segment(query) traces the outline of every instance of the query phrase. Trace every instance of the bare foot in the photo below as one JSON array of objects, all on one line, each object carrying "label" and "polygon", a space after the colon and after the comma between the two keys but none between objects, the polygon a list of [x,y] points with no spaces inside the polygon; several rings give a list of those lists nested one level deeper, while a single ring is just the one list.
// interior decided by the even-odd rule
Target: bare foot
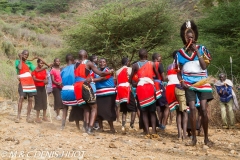
[{"label": "bare foot", "polygon": [[204,140],[204,144],[208,146],[209,147],[213,147],[214,143],[212,141],[208,140]]},{"label": "bare foot", "polygon": [[35,121],[37,123],[42,123],[41,119],[40,118],[36,118]]},{"label": "bare foot", "polygon": [[26,122],[31,123],[33,123],[35,121],[29,117],[27,117]]},{"label": "bare foot", "polygon": [[15,120],[15,123],[19,123],[20,122],[20,118],[17,117]]},{"label": "bare foot", "polygon": [[111,128],[110,133],[114,134],[118,132],[114,129],[112,129]]},{"label": "bare foot", "polygon": [[197,142],[197,140],[193,140],[191,141],[190,141],[184,145],[188,146],[195,146]]},{"label": "bare foot", "polygon": [[41,119],[46,122],[50,122],[47,117],[45,117],[43,118]]}]

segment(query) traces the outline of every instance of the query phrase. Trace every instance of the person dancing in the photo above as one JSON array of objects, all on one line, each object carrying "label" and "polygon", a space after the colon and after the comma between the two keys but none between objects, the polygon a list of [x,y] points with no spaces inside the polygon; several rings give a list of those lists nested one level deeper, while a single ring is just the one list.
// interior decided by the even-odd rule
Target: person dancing
[{"label": "person dancing", "polygon": [[[132,80],[134,75],[137,73],[139,80],[137,84],[136,92],[137,92],[138,99],[143,115],[143,120],[145,128],[146,134],[145,138],[157,139],[160,137],[159,136],[156,132],[156,112],[155,114],[156,108],[156,103],[154,85],[153,78],[154,72],[158,79],[159,75],[153,62],[147,60],[148,53],[146,49],[140,49],[139,52],[139,56],[140,60],[132,66],[132,72],[129,81],[132,85],[133,84]],[[150,111],[151,118],[152,130],[152,134],[150,135],[149,129],[149,125],[148,114]]]},{"label": "person dancing", "polygon": [[207,78],[207,67],[210,62],[211,58],[209,53],[205,46],[199,45],[196,44],[198,37],[198,30],[196,24],[192,21],[187,21],[181,26],[180,33],[181,38],[185,46],[181,49],[180,49],[176,55],[176,66],[178,70],[178,78],[181,84],[185,91],[186,100],[190,108],[190,119],[191,123],[192,141],[185,145],[195,146],[197,142],[196,133],[196,106],[195,108],[196,95],[200,101],[200,113],[202,117],[202,124],[204,132],[204,144],[210,146],[213,144],[208,137],[208,119],[207,110],[206,105],[207,107],[207,102],[213,99],[211,84],[207,83],[199,84],[198,86],[194,85],[196,83]]},{"label": "person dancing", "polygon": [[121,64],[122,62],[122,67],[118,70],[116,71],[117,81],[117,92],[119,100],[120,106],[120,112],[122,112],[122,131],[125,132],[125,126],[126,122],[127,112],[131,112],[131,116],[130,129],[132,129],[136,130],[134,127],[134,123],[136,115],[137,109],[135,100],[131,87],[129,83],[129,77],[131,73],[132,69],[129,67],[129,62],[128,58],[122,58]]}]

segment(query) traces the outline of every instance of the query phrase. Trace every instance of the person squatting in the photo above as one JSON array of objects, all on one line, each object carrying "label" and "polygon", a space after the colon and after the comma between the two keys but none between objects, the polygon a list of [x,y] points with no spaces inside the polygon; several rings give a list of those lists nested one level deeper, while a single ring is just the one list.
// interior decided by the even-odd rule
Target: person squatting
[{"label": "person squatting", "polygon": [[[192,146],[197,145],[196,130],[201,126],[196,126],[196,108],[201,118],[199,122],[203,128],[205,145],[210,146],[214,144],[208,139],[208,122],[207,103],[213,99],[212,90],[211,85],[205,80],[208,76],[207,71],[207,67],[211,60],[210,52],[202,45],[196,44],[198,37],[198,30],[196,24],[192,21],[188,21],[183,23],[180,29],[180,34],[184,47],[172,53],[173,61],[167,68],[166,75],[162,63],[161,55],[157,53],[152,54],[152,61],[148,60],[149,53],[145,48],[138,51],[139,60],[133,63],[131,67],[129,59],[125,57],[121,60],[121,68],[117,70],[115,75],[114,71],[107,66],[107,61],[104,57],[100,59],[95,55],[88,57],[88,53],[84,50],[80,50],[78,54],[78,59],[74,59],[73,55],[67,54],[65,58],[66,62],[66,66],[60,69],[60,58],[55,58],[53,64],[48,64],[42,59],[38,57],[28,60],[29,53],[26,49],[21,53],[15,63],[19,81],[18,93],[19,92],[18,112],[15,122],[19,124],[21,117],[22,104],[24,99],[28,99],[27,117],[26,121],[30,123],[35,121],[37,123],[48,122],[49,120],[46,115],[47,105],[47,96],[48,92],[52,92],[54,97],[54,109],[56,113],[56,119],[62,121],[61,129],[65,128],[69,105],[72,108],[69,115],[69,122],[75,121],[77,127],[80,131],[79,121],[83,121],[83,128],[85,132],[91,135],[96,132],[104,132],[103,121],[108,122],[111,133],[116,133],[113,123],[116,119],[119,111],[116,107],[118,102],[122,116],[122,126],[121,131],[126,132],[127,113],[130,112],[130,119],[129,130],[137,130],[134,125],[136,116],[137,115],[139,119],[139,129],[143,129],[144,138],[149,139],[160,139],[157,129],[163,131],[166,129],[168,118],[172,111],[176,110],[176,119],[178,135],[178,140],[183,141],[188,140],[187,131],[191,132],[191,140],[185,144]],[[222,95],[225,93],[232,94],[232,84],[224,83],[226,77],[222,74],[221,80],[216,85],[218,93],[221,97],[221,108],[224,108],[224,103],[228,104],[232,103],[232,95],[228,101],[228,96]],[[35,100],[34,108],[37,112],[35,120],[31,119],[30,114],[33,104],[33,96]],[[228,128],[224,109],[222,109],[223,128]],[[234,116],[231,110],[231,118],[230,127],[234,128]],[[37,68],[30,62],[37,58]],[[46,90],[46,84],[50,85],[51,91]],[[40,118],[40,111],[43,110],[43,119]],[[60,110],[62,110],[62,118],[60,115]],[[49,67],[50,71],[46,72]]]}]

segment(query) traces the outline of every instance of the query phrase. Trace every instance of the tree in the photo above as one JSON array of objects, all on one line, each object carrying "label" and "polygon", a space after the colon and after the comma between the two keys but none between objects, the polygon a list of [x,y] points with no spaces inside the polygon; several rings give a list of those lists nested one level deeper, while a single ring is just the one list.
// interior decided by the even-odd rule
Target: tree
[{"label": "tree", "polygon": [[213,60],[213,65],[217,67],[211,67],[210,73],[213,74],[217,72],[220,68],[224,68],[230,76],[230,66],[229,57],[232,56],[233,58],[233,73],[235,76],[239,75],[239,70],[238,63],[240,55],[240,9],[239,11],[240,3],[238,0],[234,0],[236,1],[221,2],[218,6],[212,7],[206,15],[206,17],[199,20],[199,26],[202,35],[204,34],[205,41],[207,40],[209,44],[208,48],[212,52]]},{"label": "tree", "polygon": [[125,1],[110,3],[106,5],[102,8],[80,19],[78,24],[65,33],[65,37],[68,47],[67,52],[77,53],[81,49],[86,49],[91,54],[95,54],[106,57],[114,69],[119,65],[115,62],[120,62],[120,58],[128,56],[132,60],[140,48],[145,48],[149,51],[160,45],[169,44],[168,40],[171,36],[173,34],[172,29],[174,26],[174,22],[170,19],[173,18],[173,13],[170,12],[168,3],[166,1],[150,0],[135,0],[131,1]]}]

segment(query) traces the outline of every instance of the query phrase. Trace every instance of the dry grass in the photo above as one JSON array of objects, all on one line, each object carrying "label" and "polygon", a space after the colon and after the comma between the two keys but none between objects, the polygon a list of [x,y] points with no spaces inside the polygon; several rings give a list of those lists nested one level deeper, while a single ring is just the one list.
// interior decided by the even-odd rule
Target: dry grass
[{"label": "dry grass", "polygon": [[[215,127],[218,128],[222,128],[221,111],[219,104],[220,100],[218,95],[215,89],[216,88],[213,88],[214,92],[213,93],[214,98],[209,104],[209,110],[210,108],[209,117],[209,122],[211,126],[215,128]],[[236,110],[235,112],[234,110],[236,122],[239,123],[240,121],[240,110]],[[238,100],[240,99],[240,93],[239,95],[236,91],[236,93]],[[235,92],[236,90],[236,88],[234,88]],[[228,120],[229,122],[229,117]]]},{"label": "dry grass", "polygon": [[1,79],[0,84],[1,88],[0,89],[0,95],[3,97],[9,98],[13,100],[16,100],[18,96],[17,91],[18,85],[18,81],[16,75],[17,75],[16,72],[14,65],[14,64],[6,59],[1,59],[0,64],[0,69],[1,67],[0,74]]}]

